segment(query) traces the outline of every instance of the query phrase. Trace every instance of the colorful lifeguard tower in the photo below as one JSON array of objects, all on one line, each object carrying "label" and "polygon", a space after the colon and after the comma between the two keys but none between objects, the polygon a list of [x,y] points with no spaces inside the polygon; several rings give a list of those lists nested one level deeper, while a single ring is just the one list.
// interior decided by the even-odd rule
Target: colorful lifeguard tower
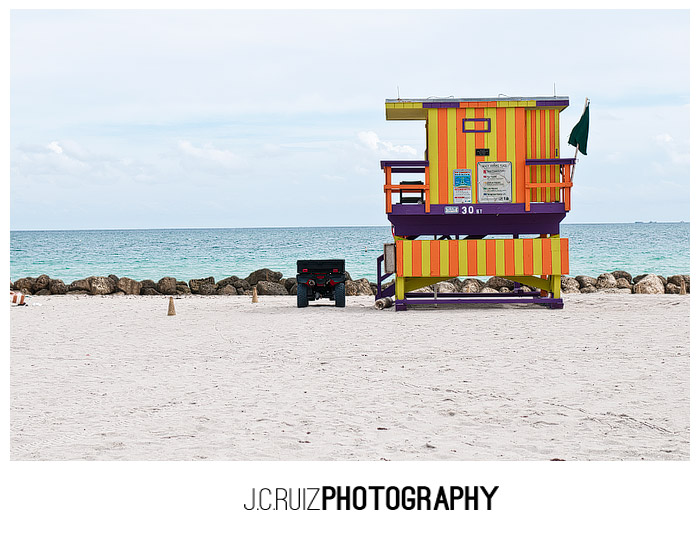
[{"label": "colorful lifeguard tower", "polygon": [[[561,275],[569,273],[568,240],[560,237],[559,225],[571,207],[572,168],[576,158],[561,158],[559,136],[559,115],[569,104],[569,97],[508,98],[492,99],[406,99],[386,100],[386,120],[425,120],[427,147],[424,160],[398,161],[380,161],[385,177],[384,190],[387,216],[393,227],[394,243],[385,245],[385,253],[377,259],[378,282],[377,299],[394,296],[397,311],[414,304],[467,303],[533,303],[561,309]],[[504,293],[425,293],[416,290],[456,277],[478,277],[499,276],[515,282],[513,292]],[[393,275],[396,281],[382,289],[382,282]],[[412,179],[395,182],[397,174]]]}]

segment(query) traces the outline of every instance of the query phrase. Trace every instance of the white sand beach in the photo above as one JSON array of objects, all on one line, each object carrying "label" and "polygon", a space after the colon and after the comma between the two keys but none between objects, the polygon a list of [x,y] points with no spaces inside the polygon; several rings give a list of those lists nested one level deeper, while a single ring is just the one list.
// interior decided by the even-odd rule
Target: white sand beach
[{"label": "white sand beach", "polygon": [[586,295],[565,295],[565,309],[553,310],[532,306],[474,306],[448,309],[374,310],[372,297],[351,297],[343,310],[324,300],[297,310],[294,297],[262,296],[256,305],[246,296],[191,296],[175,299],[176,316],[167,316],[168,298],[141,296],[34,296],[27,307],[11,307],[11,460],[568,460],[688,460],[690,451],[689,354],[689,295]]}]

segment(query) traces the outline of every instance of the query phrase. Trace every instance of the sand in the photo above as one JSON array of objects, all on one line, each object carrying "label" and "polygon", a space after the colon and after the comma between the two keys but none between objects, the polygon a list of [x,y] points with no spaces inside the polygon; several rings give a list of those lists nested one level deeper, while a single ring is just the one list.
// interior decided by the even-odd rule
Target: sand
[{"label": "sand", "polygon": [[245,296],[191,296],[175,299],[176,316],[167,316],[168,298],[139,296],[32,296],[28,307],[11,307],[11,372],[10,455],[12,460],[581,460],[688,460],[690,451],[689,354],[689,295],[566,295],[564,310],[514,305],[415,309],[403,312],[373,310],[373,297],[350,297],[344,310],[325,300],[297,310],[294,297],[261,297],[257,305]]}]

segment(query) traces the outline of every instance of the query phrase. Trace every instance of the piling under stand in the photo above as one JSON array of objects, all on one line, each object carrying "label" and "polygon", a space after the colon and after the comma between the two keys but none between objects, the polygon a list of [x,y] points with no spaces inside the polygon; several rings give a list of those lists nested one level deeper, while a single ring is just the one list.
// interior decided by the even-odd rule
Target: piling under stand
[{"label": "piling under stand", "polygon": [[[394,233],[394,243],[385,245],[384,254],[377,261],[377,300],[394,295],[396,311],[406,310],[407,306],[471,303],[523,303],[562,308],[561,276],[569,273],[568,239],[560,237],[560,224],[570,209],[570,193],[575,158],[559,158],[559,113],[568,106],[568,97],[543,98],[386,100],[387,119],[417,119],[426,121],[426,160],[380,162],[385,175],[386,212]],[[513,282],[511,292],[445,293],[438,290],[426,291],[426,287],[457,277],[486,277],[497,276]],[[414,180],[393,183],[395,174],[411,174]],[[392,276],[395,281],[382,289],[382,283]]]}]

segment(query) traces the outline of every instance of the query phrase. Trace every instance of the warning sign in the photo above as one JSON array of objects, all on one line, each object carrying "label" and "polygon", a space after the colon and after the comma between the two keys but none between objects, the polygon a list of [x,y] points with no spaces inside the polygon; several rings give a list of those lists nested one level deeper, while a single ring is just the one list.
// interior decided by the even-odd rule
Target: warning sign
[{"label": "warning sign", "polygon": [[472,203],[472,169],[454,169],[453,174],[453,196],[455,204],[464,203]]},{"label": "warning sign", "polygon": [[511,162],[478,162],[477,167],[478,203],[508,203],[512,202],[512,183]]}]

